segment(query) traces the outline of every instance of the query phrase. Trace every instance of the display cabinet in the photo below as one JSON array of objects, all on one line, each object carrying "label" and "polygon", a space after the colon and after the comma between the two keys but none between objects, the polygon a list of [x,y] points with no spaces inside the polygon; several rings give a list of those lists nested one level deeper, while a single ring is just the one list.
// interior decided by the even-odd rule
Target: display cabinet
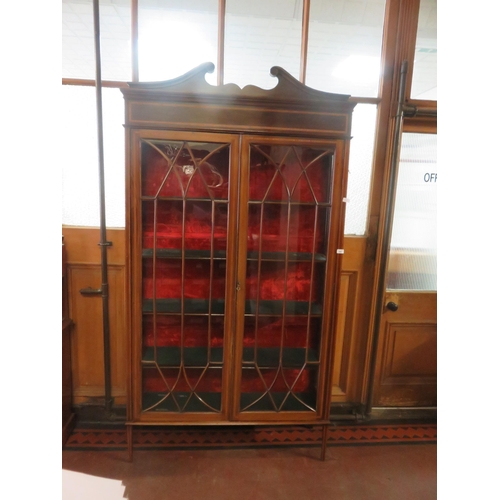
[{"label": "display cabinet", "polygon": [[210,86],[204,75],[214,67],[208,62],[174,81],[130,84],[123,92],[126,104],[127,170],[127,223],[130,338],[130,387],[127,423],[130,454],[133,425],[208,425],[311,424],[323,426],[323,458],[330,403],[335,315],[342,253],[348,150],[353,105],[346,96],[320,92],[304,86],[279,67],[270,70],[279,80],[275,89],[265,90],[250,86],[240,89],[236,85]]}]

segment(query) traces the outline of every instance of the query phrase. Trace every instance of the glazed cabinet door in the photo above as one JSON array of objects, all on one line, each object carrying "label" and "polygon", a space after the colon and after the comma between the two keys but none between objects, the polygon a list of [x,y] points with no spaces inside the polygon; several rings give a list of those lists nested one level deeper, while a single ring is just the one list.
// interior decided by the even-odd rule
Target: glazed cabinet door
[{"label": "glazed cabinet door", "polygon": [[238,135],[139,130],[131,133],[131,169],[128,188],[130,208],[131,276],[132,371],[133,420],[143,422],[223,421],[228,419],[228,389],[230,375],[235,286],[235,245],[231,238],[236,232],[238,157]]},{"label": "glazed cabinet door", "polygon": [[239,242],[238,251],[238,280],[237,307],[238,335],[235,351],[234,419],[242,421],[312,421],[327,417],[329,404],[330,354],[332,338],[332,313],[334,300],[337,247],[342,228],[344,179],[343,150],[342,142],[331,142],[280,138],[244,137],[242,141]]}]

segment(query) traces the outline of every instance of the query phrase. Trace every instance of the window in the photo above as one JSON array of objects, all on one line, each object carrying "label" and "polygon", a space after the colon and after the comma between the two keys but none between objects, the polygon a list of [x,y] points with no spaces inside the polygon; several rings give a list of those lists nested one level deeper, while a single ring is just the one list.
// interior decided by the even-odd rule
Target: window
[{"label": "window", "polygon": [[[304,0],[261,0],[250,2],[239,0],[226,0],[225,16],[221,21],[218,0],[139,0],[137,16],[138,36],[138,74],[141,81],[164,80],[179,76],[201,63],[210,60],[216,64],[216,73],[206,76],[210,84],[217,84],[220,24],[224,20],[223,83],[235,83],[241,87],[251,84],[266,88],[273,88],[277,81],[268,74],[271,66],[280,65],[298,79],[302,54],[306,56],[305,85],[324,91],[350,94],[358,103],[354,111],[350,152],[349,177],[345,232],[349,235],[363,235],[366,231],[379,90],[383,33],[386,5],[385,0],[356,1],[352,0],[311,0],[307,40],[302,35]],[[88,143],[85,156],[65,163],[63,189],[63,224],[99,226],[97,194],[98,190],[97,155],[87,153],[96,150],[95,100],[90,87],[72,91],[65,89],[67,102],[66,111],[79,105],[78,120],[68,112],[68,133],[79,126],[79,140]],[[130,81],[132,73],[132,53],[131,24],[134,17],[130,0],[100,0],[102,78],[111,82]],[[67,79],[95,79],[92,0],[62,0],[63,77]],[[107,211],[108,225],[123,227],[125,218],[123,179],[123,154],[122,102],[119,91],[105,90],[105,155]],[[414,93],[421,98],[432,96],[432,79],[424,67],[435,60],[435,0],[422,0],[418,27],[419,35],[415,57]],[[86,198],[75,192],[84,177],[88,185]],[[76,147],[74,135],[67,138],[67,158],[71,157],[70,149]],[[307,54],[303,54],[303,41],[307,42]],[[71,103],[72,97],[84,101]]]},{"label": "window", "polygon": [[[145,0],[139,0],[139,33],[138,37],[139,57],[139,80],[144,81],[159,81],[171,79],[181,75],[202,63],[209,61],[217,63],[217,17],[218,4],[217,0],[210,0],[202,2],[195,0],[179,0],[167,2],[152,2]],[[216,84],[215,72],[208,77],[211,84]]]},{"label": "window", "polygon": [[420,5],[413,74],[411,92],[411,99],[433,100],[437,100],[437,0],[420,0]]}]

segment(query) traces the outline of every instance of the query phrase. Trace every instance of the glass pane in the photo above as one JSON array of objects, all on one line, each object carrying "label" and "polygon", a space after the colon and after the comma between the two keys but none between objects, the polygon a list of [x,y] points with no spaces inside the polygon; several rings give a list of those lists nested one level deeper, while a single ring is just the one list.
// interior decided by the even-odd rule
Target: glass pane
[{"label": "glass pane", "polygon": [[412,79],[411,98],[415,99],[432,100],[437,100],[437,0],[420,0],[420,6],[413,75]]},{"label": "glass pane", "polygon": [[437,284],[437,139],[436,135],[405,133],[402,139],[393,226],[388,269],[388,289],[423,290],[437,290]]},{"label": "glass pane", "polygon": [[366,231],[368,207],[370,193],[374,143],[377,111],[376,105],[358,103],[354,109],[353,113],[349,159],[349,167],[347,197],[349,201],[346,206],[345,235],[364,235]]},{"label": "glass pane", "polygon": [[142,232],[143,236],[142,265],[143,339],[142,363],[143,383],[143,411],[182,412],[222,412],[221,397],[224,329],[224,305],[226,282],[226,264],[229,163],[229,145],[225,144],[156,140],[143,140],[141,147]]},{"label": "glass pane", "polygon": [[[62,169],[62,221],[63,225],[86,226],[100,226],[99,205],[99,180],[96,105],[96,92],[94,87],[79,87],[62,85],[61,110],[63,127],[59,128],[61,136],[58,145],[61,151]],[[108,227],[121,227],[125,226],[124,133],[123,129],[124,117],[123,97],[119,89],[102,88],[105,181],[106,199],[106,221]]]},{"label": "glass pane", "polygon": [[368,97],[376,97],[378,93],[384,16],[385,12],[385,0],[362,2],[355,0],[311,0],[306,85],[324,91]]},{"label": "glass pane", "polygon": [[[184,247],[185,251],[189,250],[192,256],[202,257],[210,251],[212,243],[215,250],[225,250],[227,242],[227,203],[214,203],[212,207],[212,202],[186,200],[185,202],[174,200],[170,201],[160,200],[156,203],[149,201],[143,201],[143,248],[148,249],[155,248],[165,250],[180,250]],[[167,256],[173,253],[164,251],[162,255]]]},{"label": "glass pane", "polygon": [[[62,78],[76,78],[95,79],[95,56],[93,11],[92,0],[62,0]],[[99,8],[100,18],[101,74],[103,80],[131,81],[131,0],[122,0],[118,2],[112,2],[108,1],[100,2]]]},{"label": "glass pane", "polygon": [[334,151],[304,147],[254,144],[250,146],[249,205],[243,358],[240,411],[315,411],[319,348],[321,340],[324,282],[333,175]]},{"label": "glass pane", "polygon": [[256,0],[249,2],[245,0],[227,0],[226,5],[225,50],[225,70],[224,83],[235,83],[241,87],[250,84],[269,89],[275,87],[278,79],[270,76],[269,72],[272,66],[281,66],[298,80],[300,65],[302,19],[302,0],[287,1],[283,0],[278,1]]},{"label": "glass pane", "polygon": [[[204,62],[210,62],[217,64],[218,0],[173,0],[161,2],[146,0],[139,0],[139,30],[138,39],[139,61],[139,77],[141,81],[161,81],[170,79],[180,76]],[[216,71],[206,77],[211,84],[216,84]]]},{"label": "glass pane", "polygon": [[192,143],[156,141],[144,141],[143,146],[143,154],[144,168],[142,172],[142,193],[146,196],[199,198],[228,200],[229,160],[229,147],[225,145],[206,143]]},{"label": "glass pane", "polygon": [[144,366],[142,376],[143,394],[142,403],[144,412],[173,412],[177,413],[196,412],[220,413],[221,405],[222,373],[221,367],[186,367],[182,368],[156,367],[152,368]]}]

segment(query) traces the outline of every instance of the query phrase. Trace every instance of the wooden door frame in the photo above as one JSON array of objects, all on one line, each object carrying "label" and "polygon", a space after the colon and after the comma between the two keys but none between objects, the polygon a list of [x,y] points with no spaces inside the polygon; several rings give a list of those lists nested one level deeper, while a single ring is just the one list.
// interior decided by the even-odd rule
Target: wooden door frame
[{"label": "wooden door frame", "polygon": [[408,61],[407,79],[404,93],[406,106],[414,108],[429,110],[424,117],[417,115],[411,118],[404,118],[402,128],[403,132],[437,133],[436,117],[437,105],[436,101],[420,101],[410,99],[420,0],[388,0],[386,6],[385,28],[382,52],[383,66],[391,70],[382,75],[379,94],[381,98],[378,111],[372,177],[372,186],[369,207],[367,248],[365,258],[366,265],[364,285],[366,301],[370,306],[364,315],[367,327],[366,348],[363,376],[360,386],[360,398],[366,415],[370,416],[372,407],[376,356],[378,348],[378,317],[382,306],[377,297],[378,288],[382,279],[384,284],[387,277],[383,274],[382,263],[384,252],[388,251],[384,235],[388,219],[392,220],[393,215],[389,201],[391,196],[390,189],[392,155],[397,119],[398,91],[401,77],[400,70],[404,60]]}]

